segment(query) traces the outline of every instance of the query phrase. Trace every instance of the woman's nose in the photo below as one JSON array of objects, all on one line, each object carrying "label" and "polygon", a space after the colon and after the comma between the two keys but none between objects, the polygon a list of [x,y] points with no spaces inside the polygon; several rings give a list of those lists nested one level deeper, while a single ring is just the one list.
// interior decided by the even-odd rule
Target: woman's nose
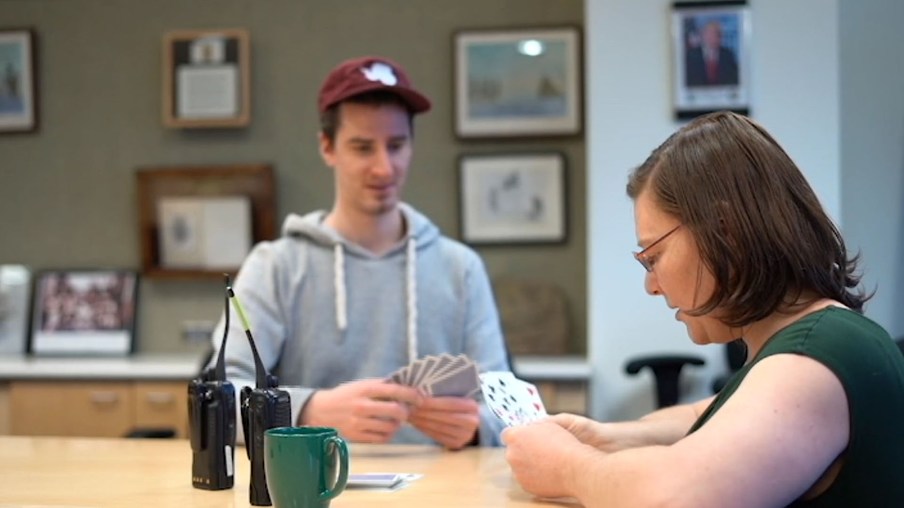
[{"label": "woman's nose", "polygon": [[656,277],[655,272],[651,271],[646,273],[644,281],[644,286],[647,293],[654,296],[660,294],[660,289]]}]

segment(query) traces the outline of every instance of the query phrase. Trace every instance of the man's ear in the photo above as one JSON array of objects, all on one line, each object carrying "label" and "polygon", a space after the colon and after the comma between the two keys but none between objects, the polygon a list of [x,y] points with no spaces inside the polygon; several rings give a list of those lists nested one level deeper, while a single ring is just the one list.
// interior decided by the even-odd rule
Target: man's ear
[{"label": "man's ear", "polygon": [[326,134],[320,131],[318,137],[319,152],[326,165],[333,167],[334,153],[334,142],[328,138]]}]

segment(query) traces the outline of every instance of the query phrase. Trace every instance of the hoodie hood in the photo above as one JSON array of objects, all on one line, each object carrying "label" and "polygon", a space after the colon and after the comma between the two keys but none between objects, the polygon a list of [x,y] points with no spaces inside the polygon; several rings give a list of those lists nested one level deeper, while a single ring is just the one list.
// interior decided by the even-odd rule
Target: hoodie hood
[{"label": "hoodie hood", "polygon": [[409,362],[417,360],[417,260],[418,250],[424,249],[441,237],[439,230],[428,218],[405,203],[400,203],[399,207],[406,225],[406,234],[399,244],[382,255],[378,255],[344,238],[335,230],[323,224],[328,212],[323,210],[312,212],[302,216],[295,214],[287,215],[282,228],[283,237],[306,239],[312,243],[334,250],[334,278],[336,323],[339,330],[344,332],[347,325],[347,314],[345,265],[347,256],[368,259],[387,258],[400,255],[407,256],[405,264],[408,354]]},{"label": "hoodie hood", "polygon": [[289,214],[284,221],[282,228],[283,236],[308,239],[314,243],[331,248],[337,244],[342,244],[349,254],[367,258],[388,257],[397,253],[412,237],[420,248],[424,248],[440,237],[439,229],[425,216],[403,202],[399,206],[405,220],[406,228],[406,234],[398,247],[391,250],[382,256],[377,256],[365,249],[345,239],[337,232],[323,223],[328,213],[324,210],[315,211],[305,215]]}]

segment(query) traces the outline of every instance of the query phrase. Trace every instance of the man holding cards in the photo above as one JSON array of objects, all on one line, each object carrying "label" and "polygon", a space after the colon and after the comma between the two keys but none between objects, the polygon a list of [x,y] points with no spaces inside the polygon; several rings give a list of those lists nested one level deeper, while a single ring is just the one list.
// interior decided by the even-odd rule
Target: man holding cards
[{"label": "man holding cards", "polygon": [[[286,217],[282,238],[257,244],[242,266],[233,288],[243,303],[262,359],[290,394],[293,419],[297,424],[337,427],[344,438],[357,442],[438,443],[453,450],[470,444],[497,445],[502,424],[477,400],[477,371],[509,370],[495,302],[483,263],[473,250],[444,236],[425,216],[400,200],[412,156],[414,115],[430,110],[430,101],[413,87],[407,74],[396,62],[376,56],[347,60],[332,70],[321,86],[318,102],[321,127],[319,142],[321,156],[334,175],[335,193],[333,209]],[[226,353],[228,377],[239,386],[252,385],[254,369],[250,348],[236,319],[231,322]],[[467,360],[433,365],[428,386],[388,378],[393,373],[424,358],[460,354]],[[224,325],[222,318],[212,337],[217,345]],[[436,387],[437,392],[426,392],[423,386]]]}]

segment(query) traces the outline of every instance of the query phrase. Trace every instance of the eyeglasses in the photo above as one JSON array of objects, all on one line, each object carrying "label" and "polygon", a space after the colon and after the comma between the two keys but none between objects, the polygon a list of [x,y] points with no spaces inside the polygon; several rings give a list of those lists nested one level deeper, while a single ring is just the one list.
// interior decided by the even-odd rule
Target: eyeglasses
[{"label": "eyeglasses", "polygon": [[667,238],[680,228],[683,224],[678,224],[678,225],[654,241],[642,250],[639,252],[634,252],[632,253],[634,257],[644,268],[648,272],[653,272],[653,263],[646,255],[647,251]]}]

